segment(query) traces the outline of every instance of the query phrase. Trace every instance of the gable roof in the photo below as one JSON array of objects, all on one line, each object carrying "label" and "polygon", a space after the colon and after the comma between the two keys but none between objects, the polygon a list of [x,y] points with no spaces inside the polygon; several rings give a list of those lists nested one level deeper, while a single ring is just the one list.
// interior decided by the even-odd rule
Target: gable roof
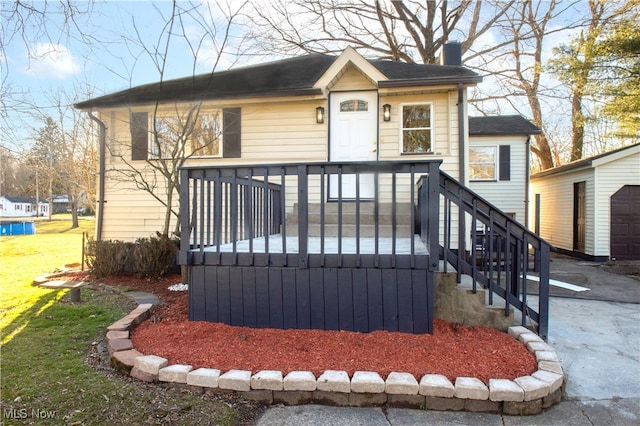
[{"label": "gable roof", "polygon": [[3,196],[3,198],[4,198],[12,203],[22,203],[35,204],[36,200],[33,198],[26,197],[8,196]]},{"label": "gable roof", "polygon": [[633,154],[635,152],[640,155],[640,143],[635,144],[623,147],[584,159],[579,160],[539,172],[531,176],[531,179],[536,179],[548,176],[562,173],[576,169],[594,167],[607,162],[610,160],[614,160],[620,153],[624,156]]},{"label": "gable roof", "polygon": [[534,125],[530,121],[519,115],[507,115],[503,116],[495,116],[469,117],[469,134],[472,136],[495,135],[530,135],[542,133],[541,129]]},{"label": "gable roof", "polygon": [[[223,100],[262,97],[322,95],[322,88],[315,87],[316,83],[340,56],[312,54],[228,70],[143,85],[77,103],[76,108],[85,109],[126,105],[132,106],[160,102],[184,102],[211,99]],[[480,75],[464,67],[416,64],[377,60],[366,60],[354,51],[355,54],[382,74],[387,80],[377,81],[380,87],[389,87],[409,85],[433,85],[451,83],[476,84],[482,80]]]}]

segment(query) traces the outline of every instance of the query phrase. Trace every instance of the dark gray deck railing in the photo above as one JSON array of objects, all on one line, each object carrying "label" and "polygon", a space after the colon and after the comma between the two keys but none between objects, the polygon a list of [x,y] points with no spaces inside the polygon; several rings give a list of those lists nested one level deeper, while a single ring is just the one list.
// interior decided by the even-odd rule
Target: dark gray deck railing
[{"label": "dark gray deck railing", "polygon": [[[449,263],[455,268],[458,274],[466,274],[472,276],[474,292],[478,283],[489,291],[489,303],[493,304],[493,293],[505,300],[505,316],[509,314],[510,306],[522,312],[522,325],[527,325],[528,318],[538,323],[538,334],[546,340],[548,331],[548,316],[550,248],[549,244],[475,193],[441,171],[439,189],[444,202],[443,217],[444,228],[443,243],[441,255],[445,262],[445,273]],[[537,271],[539,292],[537,311],[532,307],[527,297],[527,274],[531,271]],[[452,227],[453,219],[457,220],[457,230]],[[471,247],[467,248],[466,240],[470,237]],[[471,232],[466,231],[468,224]]]},{"label": "dark gray deck railing", "polygon": [[[438,253],[438,222],[432,220],[430,228],[418,224],[429,216],[438,214],[438,179],[440,160],[397,162],[284,164],[241,166],[225,166],[204,168],[188,167],[181,170],[181,239],[180,264],[206,264],[285,265],[307,267],[311,255],[323,266],[361,265],[361,261],[376,267],[382,262],[394,262],[401,257],[396,255],[396,243],[399,238],[398,205],[418,206],[418,198],[437,200],[432,203],[423,203],[423,210],[417,211],[411,208],[410,235],[419,234],[430,253]],[[390,214],[390,235],[392,247],[388,256],[381,253],[383,204],[392,210],[383,212],[387,218]],[[370,236],[376,240],[373,256],[364,256],[359,243],[364,236],[364,221],[370,224]],[[319,227],[320,249],[318,253],[309,253],[308,237],[312,226]],[[374,179],[374,196],[366,198],[360,194],[360,179],[366,175]],[[412,267],[428,262],[427,257],[417,256],[412,237],[409,257],[400,260],[409,262]],[[342,192],[342,181],[346,176],[355,177],[355,193],[347,197]],[[342,242],[347,235],[355,239],[356,253],[345,252]],[[273,253],[269,247],[271,237],[278,238],[282,253]],[[325,241],[331,238],[337,239],[337,253],[327,251]],[[379,185],[381,178],[391,187],[391,194],[380,194]],[[339,221],[329,224],[328,198]],[[295,251],[287,248],[287,236],[298,238]],[[330,176],[339,189],[329,197]],[[241,241],[248,242],[250,248],[240,251],[236,245]],[[310,223],[310,213],[320,216],[320,224]],[[437,269],[438,263],[436,258],[427,268],[431,270]],[[347,215],[355,218],[355,222],[347,224]],[[362,210],[365,206],[370,207],[365,214]],[[401,199],[400,191],[404,192],[405,199]],[[418,188],[419,179],[425,183]],[[253,247],[259,241],[260,248]],[[405,179],[399,184],[402,175]]]}]

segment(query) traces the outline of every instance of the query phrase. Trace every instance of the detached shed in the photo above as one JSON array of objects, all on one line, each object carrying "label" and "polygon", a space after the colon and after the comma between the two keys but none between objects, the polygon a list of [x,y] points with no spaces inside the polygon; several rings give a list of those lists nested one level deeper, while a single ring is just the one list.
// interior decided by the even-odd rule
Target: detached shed
[{"label": "detached shed", "polygon": [[640,144],[636,144],[538,173],[531,177],[532,194],[540,194],[540,235],[558,249],[565,252],[596,261],[617,260],[640,260]]}]

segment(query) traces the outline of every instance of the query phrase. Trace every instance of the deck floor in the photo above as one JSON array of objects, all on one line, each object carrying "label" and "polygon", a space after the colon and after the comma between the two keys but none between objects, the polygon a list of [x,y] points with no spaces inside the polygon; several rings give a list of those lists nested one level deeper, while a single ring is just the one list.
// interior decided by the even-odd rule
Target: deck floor
[{"label": "deck floor", "polygon": [[[322,239],[318,237],[308,237],[308,253],[340,254],[394,254],[393,238],[378,238],[378,247],[376,253],[376,239],[371,237],[359,237],[359,248],[355,237],[343,237],[341,242],[335,237],[324,237],[324,247],[322,247]],[[265,253],[268,239],[268,253],[283,253],[283,238],[281,234],[275,234],[267,238],[261,237],[251,240],[242,240],[235,243],[235,253]],[[395,255],[407,255],[412,254],[412,238],[395,238]],[[427,246],[420,240],[419,235],[414,235],[413,242],[413,255],[428,255]],[[298,253],[298,236],[287,236],[285,244],[286,253],[293,254]],[[220,246],[220,252],[234,252],[234,243],[229,243]],[[208,252],[217,252],[217,246],[208,246],[204,250]]]}]

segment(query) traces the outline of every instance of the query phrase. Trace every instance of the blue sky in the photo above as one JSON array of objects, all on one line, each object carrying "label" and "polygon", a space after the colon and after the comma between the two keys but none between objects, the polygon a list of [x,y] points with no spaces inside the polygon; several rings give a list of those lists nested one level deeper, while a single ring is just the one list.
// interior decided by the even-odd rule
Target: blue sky
[{"label": "blue sky", "polygon": [[[162,62],[158,55],[144,49],[164,48],[168,28],[163,26],[171,12],[172,1],[110,1],[95,2],[90,13],[86,13],[90,3],[73,1],[80,8],[73,25],[64,26],[64,15],[56,8],[58,1],[49,1],[44,27],[33,18],[21,33],[15,33],[11,22],[6,22],[6,7],[9,2],[3,2],[3,38],[5,57],[0,59],[3,86],[2,91],[5,103],[10,102],[9,114],[1,123],[5,128],[0,134],[3,144],[17,147],[29,145],[36,130],[42,126],[43,120],[33,114],[36,109],[39,114],[57,115],[54,99],[62,93],[76,97],[65,99],[69,103],[147,83],[158,81],[161,75],[157,67]],[[212,71],[227,22],[229,8],[237,8],[243,0],[228,0],[211,2],[208,10],[206,0],[178,3],[183,12],[181,26],[174,26],[164,80]],[[278,59],[244,55],[240,56],[229,54],[214,69],[220,70],[253,62]],[[241,29],[234,27],[231,33],[229,53],[241,40]],[[496,41],[493,33],[486,33],[481,42],[494,45]],[[548,55],[555,43],[549,39],[546,45]],[[187,12],[191,4],[198,7],[198,11]],[[42,10],[44,2],[34,2]],[[491,82],[488,78],[484,84],[491,88]]]},{"label": "blue sky", "polygon": [[[127,1],[123,2],[108,1],[94,4],[91,14],[85,13],[89,3],[79,3],[80,11],[74,25],[64,27],[64,15],[49,2],[44,27],[35,18],[19,33],[3,14],[3,37],[5,45],[5,56],[2,60],[3,95],[7,92],[12,93],[8,119],[12,131],[8,135],[13,141],[3,141],[11,145],[30,145],[34,129],[40,127],[37,119],[33,119],[34,104],[42,114],[57,115],[54,98],[66,95],[80,100],[159,80],[161,76],[158,66],[164,62],[154,50],[157,46],[162,53],[165,48],[167,29],[162,26],[171,12],[172,2]],[[197,21],[189,14],[183,15],[183,26],[171,29],[176,34],[168,48],[169,58],[164,74],[164,80],[212,71],[218,50],[217,46],[228,21],[220,9],[212,9],[211,15],[199,15]],[[234,65],[230,56],[222,58],[216,69],[224,69]],[[35,2],[41,10],[45,3]],[[186,7],[188,3],[181,3],[181,7]],[[4,139],[8,132],[2,132]]]}]

